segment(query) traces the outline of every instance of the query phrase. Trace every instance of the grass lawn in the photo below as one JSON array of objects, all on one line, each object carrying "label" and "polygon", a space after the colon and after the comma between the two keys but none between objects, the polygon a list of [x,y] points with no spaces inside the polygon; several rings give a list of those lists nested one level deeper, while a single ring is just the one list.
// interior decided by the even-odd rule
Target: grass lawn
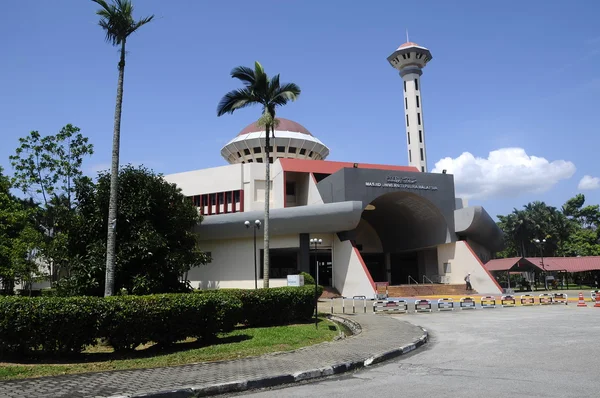
[{"label": "grass lawn", "polygon": [[276,352],[287,351],[331,340],[342,331],[349,334],[345,328],[324,318],[320,318],[318,331],[315,327],[314,322],[267,328],[238,328],[232,332],[219,335],[217,341],[208,346],[192,338],[163,350],[152,344],[138,347],[135,351],[127,354],[115,354],[111,347],[101,345],[88,348],[81,356],[73,359],[53,360],[42,358],[28,362],[0,363],[0,380],[4,380],[103,371],[171,366],[202,362],[242,358]]}]

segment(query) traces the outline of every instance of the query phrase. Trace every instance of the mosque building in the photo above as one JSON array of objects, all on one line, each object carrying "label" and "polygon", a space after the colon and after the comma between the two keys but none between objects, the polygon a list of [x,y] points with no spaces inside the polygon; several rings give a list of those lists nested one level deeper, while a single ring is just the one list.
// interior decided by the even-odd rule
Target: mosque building
[{"label": "mosque building", "polygon": [[263,233],[265,189],[271,189],[269,226],[270,232],[270,287],[288,285],[287,277],[305,271],[318,278],[318,283],[347,297],[360,295],[374,297],[379,283],[394,286],[427,284],[434,294],[436,287],[453,286],[464,290],[464,276],[470,272],[472,286],[480,293],[499,294],[503,291],[483,264],[504,247],[502,231],[481,206],[470,206],[455,195],[454,178],[450,173],[428,173],[422,93],[420,81],[423,69],[433,57],[428,49],[407,41],[388,57],[388,61],[399,73],[402,79],[405,135],[407,144],[408,166],[327,161],[330,149],[306,128],[295,121],[279,118],[270,150],[271,180],[265,181],[264,159],[265,131],[255,123],[248,125],[222,148],[221,153],[229,165],[168,175],[165,180],[177,184],[198,209],[204,220],[196,227],[201,249],[211,254],[212,261],[207,265],[191,268],[187,277],[195,289],[263,287]]}]

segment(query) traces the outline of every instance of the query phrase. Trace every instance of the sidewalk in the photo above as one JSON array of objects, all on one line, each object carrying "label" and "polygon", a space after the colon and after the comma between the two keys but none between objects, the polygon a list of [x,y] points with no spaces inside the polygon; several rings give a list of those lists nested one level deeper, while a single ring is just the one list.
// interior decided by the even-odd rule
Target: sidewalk
[{"label": "sidewalk", "polygon": [[237,360],[149,369],[80,374],[0,382],[0,396],[9,398],[58,397],[80,398],[87,397],[181,397],[203,396],[272,386],[341,373],[380,362],[410,352],[427,341],[427,331],[403,321],[386,316],[362,315],[344,315],[344,319],[334,315],[333,320],[342,320],[352,329],[356,329],[356,335],[337,341],[323,343],[294,351]]}]

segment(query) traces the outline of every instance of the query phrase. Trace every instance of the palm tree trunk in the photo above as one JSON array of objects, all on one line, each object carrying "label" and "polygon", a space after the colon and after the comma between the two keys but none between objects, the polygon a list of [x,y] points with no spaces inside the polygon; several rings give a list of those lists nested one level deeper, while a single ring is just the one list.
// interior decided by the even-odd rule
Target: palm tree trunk
[{"label": "palm tree trunk", "polygon": [[125,40],[123,40],[121,48],[119,67],[119,72],[114,123],[110,187],[110,193],[108,217],[107,251],[106,258],[106,265],[105,288],[104,297],[111,296],[114,294],[115,277],[115,262],[116,240],[118,193],[119,156],[120,144],[120,131],[123,95],[123,87],[125,63]]},{"label": "palm tree trunk", "polygon": [[264,236],[263,274],[264,272],[263,283],[263,288],[269,288],[269,272],[270,268],[269,261],[269,245],[270,241],[269,236],[269,225],[270,203],[270,168],[269,155],[270,137],[269,124],[267,123],[265,130],[266,134],[265,147],[265,157],[264,161],[265,165],[265,197],[264,226],[263,230]]}]

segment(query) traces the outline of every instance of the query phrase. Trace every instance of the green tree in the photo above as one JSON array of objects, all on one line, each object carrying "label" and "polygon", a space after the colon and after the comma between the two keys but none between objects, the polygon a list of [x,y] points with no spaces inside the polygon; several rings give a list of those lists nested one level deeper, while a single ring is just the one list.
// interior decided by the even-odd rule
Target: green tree
[{"label": "green tree", "polygon": [[81,134],[78,127],[68,124],[55,135],[42,136],[38,131],[31,131],[29,135],[19,139],[20,145],[10,159],[14,172],[13,182],[14,187],[31,196],[33,201],[40,203],[40,209],[35,214],[37,221],[37,225],[43,232],[38,243],[38,248],[44,261],[49,265],[51,278],[53,282],[57,280],[60,273],[68,267],[69,259],[65,256],[64,243],[69,232],[71,219],[76,204],[74,198],[76,181],[82,177],[82,166],[84,158],[93,154],[93,145],[88,143],[88,139]]},{"label": "green tree", "polygon": [[39,268],[35,260],[35,247],[39,239],[39,231],[35,230],[34,215],[36,211],[36,206],[32,206],[27,202],[16,197],[10,193],[11,186],[10,179],[3,174],[3,170],[0,166],[0,293],[5,294],[10,294],[14,292],[15,283],[20,281],[30,285],[40,275]]},{"label": "green tree", "polygon": [[114,125],[111,170],[111,191],[108,218],[109,222],[107,228],[108,232],[106,250],[106,271],[105,296],[114,295],[115,248],[118,206],[117,198],[119,166],[120,134],[123,94],[123,86],[125,65],[126,43],[128,37],[142,26],[148,23],[153,19],[154,15],[136,21],[133,17],[133,6],[130,0],[114,0],[110,5],[104,0],[92,0],[102,7],[96,12],[100,17],[99,25],[105,30],[106,35],[105,40],[115,46],[120,46],[120,59],[118,65],[118,79]]},{"label": "green tree", "polygon": [[[182,277],[189,269],[207,263],[207,257],[198,247],[197,237],[193,230],[201,218],[197,210],[176,185],[166,182],[161,176],[143,167],[135,168],[129,164],[120,170],[118,198],[120,205],[117,220],[120,226],[116,248],[115,288],[126,289],[129,294],[143,294],[185,291],[186,285]],[[89,179],[82,179],[77,186],[77,196],[78,204],[75,231],[67,245],[73,263],[70,276],[61,281],[59,288],[62,294],[77,295],[103,295],[104,289],[106,228],[109,205],[111,176],[107,172],[100,175],[95,184]]]},{"label": "green tree", "polygon": [[295,101],[301,93],[300,87],[293,83],[280,83],[279,73],[270,79],[259,62],[255,62],[254,69],[242,66],[234,68],[231,73],[232,78],[236,78],[244,84],[243,88],[230,91],[222,97],[217,107],[217,115],[221,116],[227,113],[231,114],[240,109],[253,105],[258,105],[262,107],[262,115],[259,120],[260,124],[265,127],[265,149],[264,153],[265,175],[265,203],[263,232],[264,236],[264,256],[263,260],[264,278],[264,287],[269,288],[269,246],[270,174],[270,159],[269,152],[271,136],[277,123],[276,116],[276,108],[285,105],[290,101]]}]

